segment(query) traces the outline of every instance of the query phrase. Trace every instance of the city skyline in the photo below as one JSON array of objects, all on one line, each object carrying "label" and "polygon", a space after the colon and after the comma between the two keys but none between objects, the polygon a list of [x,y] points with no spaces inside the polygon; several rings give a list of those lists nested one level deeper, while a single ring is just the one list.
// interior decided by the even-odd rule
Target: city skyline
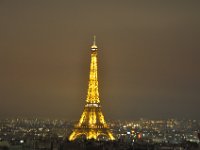
[{"label": "city skyline", "polygon": [[132,1],[122,2],[108,2],[104,1],[98,2],[91,1],[81,2],[68,2],[64,1],[56,2],[51,0],[47,1],[2,1],[0,3],[0,66],[1,70],[0,77],[0,117],[33,117],[59,117],[76,120],[82,112],[86,96],[90,57],[90,48],[93,34],[97,35],[99,51],[99,82],[100,97],[106,119],[116,119],[127,120],[142,118],[161,119],[170,118],[184,118],[199,119],[200,90],[200,64],[199,53],[200,45],[199,41],[200,37],[200,22],[199,18],[200,12],[199,8],[200,2],[196,1],[191,2],[185,1],[164,2],[158,1],[150,2],[145,0],[145,3]]}]

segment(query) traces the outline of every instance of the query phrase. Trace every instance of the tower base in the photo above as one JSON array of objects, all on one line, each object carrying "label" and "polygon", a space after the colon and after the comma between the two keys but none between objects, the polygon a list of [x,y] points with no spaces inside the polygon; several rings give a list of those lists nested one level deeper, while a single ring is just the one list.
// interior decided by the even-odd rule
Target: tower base
[{"label": "tower base", "polygon": [[72,141],[76,139],[85,139],[89,140],[93,139],[98,140],[115,140],[115,139],[112,134],[108,129],[80,129],[82,128],[78,129],[78,128],[74,130],[69,137],[69,141]]},{"label": "tower base", "polygon": [[72,141],[79,138],[84,138],[90,140],[90,139],[101,140],[115,140],[115,139],[112,134],[108,127],[101,110],[101,106],[98,104],[86,104],[84,108],[84,110],[79,121],[77,125],[75,125],[74,129],[70,136],[69,135],[69,140]]}]

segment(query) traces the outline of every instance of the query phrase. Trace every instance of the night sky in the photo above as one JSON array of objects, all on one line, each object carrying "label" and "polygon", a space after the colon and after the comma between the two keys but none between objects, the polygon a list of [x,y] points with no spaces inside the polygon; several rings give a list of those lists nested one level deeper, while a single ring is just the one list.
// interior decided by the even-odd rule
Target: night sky
[{"label": "night sky", "polygon": [[152,119],[183,118],[200,119],[200,7],[200,1],[196,0],[190,1],[179,0],[169,1],[155,1],[143,0],[139,1],[129,0],[125,1],[109,0],[90,0],[92,1],[82,0],[0,0],[0,117],[53,117],[78,120],[83,110],[85,102],[88,84],[90,56],[90,47],[92,44],[93,35],[97,35],[98,55],[99,79],[100,98],[106,120],[111,119],[129,120],[143,118]]}]

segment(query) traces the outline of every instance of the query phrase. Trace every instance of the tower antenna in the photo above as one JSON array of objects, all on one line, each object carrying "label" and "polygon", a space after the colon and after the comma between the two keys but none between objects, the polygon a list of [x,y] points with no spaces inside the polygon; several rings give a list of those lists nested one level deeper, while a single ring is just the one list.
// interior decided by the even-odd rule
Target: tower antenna
[{"label": "tower antenna", "polygon": [[97,50],[96,41],[96,36],[94,34],[93,39],[93,46],[92,44],[91,48],[93,51]]},{"label": "tower antenna", "polygon": [[93,39],[93,45],[96,46],[96,36],[94,34]]}]

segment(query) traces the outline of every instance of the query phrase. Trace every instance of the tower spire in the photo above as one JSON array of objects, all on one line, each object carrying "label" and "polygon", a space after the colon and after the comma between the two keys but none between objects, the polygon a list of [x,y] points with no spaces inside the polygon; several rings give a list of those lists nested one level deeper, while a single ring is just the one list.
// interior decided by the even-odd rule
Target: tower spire
[{"label": "tower spire", "polygon": [[96,45],[96,36],[94,34],[93,39],[93,45]]},{"label": "tower spire", "polygon": [[91,46],[91,50],[97,50],[96,40],[96,36],[94,34],[93,39],[93,45]]}]

